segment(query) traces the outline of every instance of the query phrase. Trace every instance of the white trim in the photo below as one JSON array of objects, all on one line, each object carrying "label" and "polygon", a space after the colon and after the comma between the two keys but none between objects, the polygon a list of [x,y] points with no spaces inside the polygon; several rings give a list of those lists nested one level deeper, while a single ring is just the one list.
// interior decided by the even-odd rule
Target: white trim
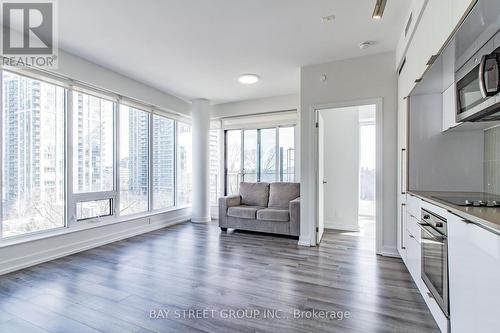
[{"label": "white trim", "polygon": [[377,254],[387,257],[402,258],[401,257],[396,248],[389,247],[385,246],[383,246],[381,252]]},{"label": "white trim", "polygon": [[192,217],[191,220],[191,222],[196,223],[204,223],[211,222],[211,217]]},{"label": "white trim", "polygon": [[316,239],[316,229],[318,226],[318,210],[319,210],[317,197],[319,188],[318,179],[318,168],[319,170],[318,159],[319,155],[318,148],[319,137],[316,127],[316,121],[319,110],[339,108],[366,105],[376,105],[376,117],[375,121],[376,125],[376,254],[382,254],[383,230],[383,157],[384,150],[383,135],[383,98],[373,98],[371,99],[365,99],[317,105],[313,105],[310,112],[313,118],[313,122],[310,125],[314,134],[314,146],[312,163],[314,168],[313,197],[314,208],[312,222],[309,226],[310,235],[314,235],[314,239]]},{"label": "white trim", "polygon": [[298,245],[300,246],[304,246],[308,247],[315,246],[315,242],[314,242],[310,239],[308,237],[304,237],[300,236],[299,238]]},{"label": "white trim", "polygon": [[3,71],[0,71],[0,241],[3,236],[3,204],[2,206],[3,200],[3,112],[4,114],[3,105]]},{"label": "white trim", "polygon": [[351,224],[337,223],[333,221],[326,221],[325,219],[325,223],[324,228],[328,230],[348,231],[349,232],[356,232],[360,231],[360,230],[359,226],[355,226]]},{"label": "white trim", "polygon": [[42,263],[73,254],[131,237],[185,222],[190,219],[187,215],[181,217],[152,224],[138,226],[120,233],[102,236],[91,239],[86,239],[68,246],[63,246],[32,254],[19,258],[11,259],[0,262],[0,275],[6,274],[18,270]]}]

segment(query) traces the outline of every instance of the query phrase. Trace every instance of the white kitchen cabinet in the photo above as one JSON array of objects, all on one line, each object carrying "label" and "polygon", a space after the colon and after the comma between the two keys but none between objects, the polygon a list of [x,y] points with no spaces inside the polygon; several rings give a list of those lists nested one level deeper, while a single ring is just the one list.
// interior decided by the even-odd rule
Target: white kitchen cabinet
[{"label": "white kitchen cabinet", "polygon": [[453,28],[457,26],[468,11],[469,8],[471,8],[472,4],[476,2],[476,0],[453,0],[451,4],[452,21],[451,23],[453,27]]},{"label": "white kitchen cabinet", "polygon": [[453,84],[443,92],[443,103],[442,110],[443,114],[442,123],[442,130],[445,131],[459,125],[456,121],[456,100],[455,96],[456,94],[455,90],[457,85]]},{"label": "white kitchen cabinet", "polygon": [[422,282],[421,277],[421,258],[420,235],[420,231],[416,219],[412,216],[408,214],[407,217],[407,228],[406,232],[407,236],[406,247],[406,264],[409,271],[413,279],[419,288]]},{"label": "white kitchen cabinet", "polygon": [[482,228],[476,224],[468,223],[459,217],[450,214],[448,220],[449,275],[451,332],[456,333],[485,332],[498,332],[500,325],[500,236]]}]

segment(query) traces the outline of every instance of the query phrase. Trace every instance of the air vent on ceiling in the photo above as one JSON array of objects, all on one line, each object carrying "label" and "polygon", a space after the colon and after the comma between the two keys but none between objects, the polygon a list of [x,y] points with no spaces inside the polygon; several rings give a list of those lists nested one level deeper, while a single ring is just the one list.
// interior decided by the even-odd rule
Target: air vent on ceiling
[{"label": "air vent on ceiling", "polygon": [[410,13],[410,15],[406,24],[405,31],[405,37],[406,37],[410,29],[410,28],[412,21],[412,13]]}]

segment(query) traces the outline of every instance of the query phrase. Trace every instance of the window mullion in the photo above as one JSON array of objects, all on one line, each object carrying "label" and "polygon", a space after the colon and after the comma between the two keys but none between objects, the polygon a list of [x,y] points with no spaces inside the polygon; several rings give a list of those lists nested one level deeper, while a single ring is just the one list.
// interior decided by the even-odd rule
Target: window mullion
[{"label": "window mullion", "polygon": [[[0,241],[3,237],[3,144],[4,143],[0,142]],[[1,137],[3,142],[3,111],[4,113],[3,106],[3,71],[0,71],[0,90],[1,88],[0,95],[0,139]]]},{"label": "window mullion", "polygon": [[65,154],[66,174],[65,185],[66,191],[65,195],[66,199],[66,227],[70,227],[76,221],[76,205],[74,201],[73,190],[73,101],[73,94],[71,88],[65,90],[66,100],[65,120],[66,126],[65,137]]},{"label": "window mullion", "polygon": [[113,206],[115,216],[119,216],[120,214],[120,168],[119,158],[120,154],[120,114],[121,106],[120,102],[116,103],[115,102],[114,123],[114,138],[115,146],[113,151],[114,155],[113,165],[114,167],[114,188],[116,193],[114,203],[114,208]]},{"label": "window mullion", "polygon": [[149,112],[148,119],[148,174],[148,203],[149,211],[153,211],[153,199],[154,201],[153,194],[153,142],[154,138],[153,137],[153,114]]}]

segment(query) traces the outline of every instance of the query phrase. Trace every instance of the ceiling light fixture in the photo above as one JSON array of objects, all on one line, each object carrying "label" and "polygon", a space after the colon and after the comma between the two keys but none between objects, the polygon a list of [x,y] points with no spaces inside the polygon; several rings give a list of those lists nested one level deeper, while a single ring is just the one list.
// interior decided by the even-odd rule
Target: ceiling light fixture
[{"label": "ceiling light fixture", "polygon": [[242,84],[244,84],[248,85],[257,83],[259,80],[260,79],[258,75],[254,74],[243,74],[239,76],[238,81]]},{"label": "ceiling light fixture", "polygon": [[368,48],[374,44],[374,42],[370,41],[367,41],[363,42],[359,44],[359,48],[362,50],[364,50]]},{"label": "ceiling light fixture", "polygon": [[382,18],[386,4],[387,0],[377,0],[375,6],[372,18],[378,20]]},{"label": "ceiling light fixture", "polygon": [[335,15],[328,15],[330,16],[325,16],[321,18],[322,23],[329,23],[334,21],[335,19]]}]

